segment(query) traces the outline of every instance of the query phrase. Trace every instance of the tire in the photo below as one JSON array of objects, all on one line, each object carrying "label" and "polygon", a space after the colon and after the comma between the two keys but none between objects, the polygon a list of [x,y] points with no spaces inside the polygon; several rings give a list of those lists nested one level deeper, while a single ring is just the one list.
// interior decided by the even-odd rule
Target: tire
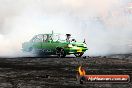
[{"label": "tire", "polygon": [[57,48],[56,51],[56,56],[57,54],[59,58],[63,58],[67,55],[66,54],[63,48]]},{"label": "tire", "polygon": [[73,54],[77,57],[80,57],[85,53],[81,52],[79,53]]},{"label": "tire", "polygon": [[29,52],[31,52],[33,48],[32,47],[28,48],[27,52],[28,51]]},{"label": "tire", "polygon": [[30,46],[29,51],[30,53],[35,54],[36,54],[36,49],[35,49],[31,47]]}]

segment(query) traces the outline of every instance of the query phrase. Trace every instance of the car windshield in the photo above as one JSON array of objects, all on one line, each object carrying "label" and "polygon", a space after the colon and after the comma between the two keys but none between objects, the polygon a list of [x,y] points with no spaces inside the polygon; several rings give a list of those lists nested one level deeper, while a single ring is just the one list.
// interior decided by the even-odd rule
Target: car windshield
[{"label": "car windshield", "polygon": [[58,34],[54,34],[52,37],[53,41],[58,41],[59,39],[59,35]]},{"label": "car windshield", "polygon": [[[52,37],[53,41],[65,41],[66,43],[66,35],[60,34],[54,34]],[[75,42],[75,39],[72,37],[70,37],[69,41],[71,42]]]}]

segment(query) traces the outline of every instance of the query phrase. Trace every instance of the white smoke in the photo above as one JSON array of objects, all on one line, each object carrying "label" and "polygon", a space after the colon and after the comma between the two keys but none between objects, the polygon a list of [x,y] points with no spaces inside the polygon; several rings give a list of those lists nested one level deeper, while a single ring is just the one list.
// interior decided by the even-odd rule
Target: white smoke
[{"label": "white smoke", "polygon": [[9,55],[16,56],[22,55],[21,48],[22,42],[28,41],[29,39],[33,37],[33,35],[41,33],[49,33],[53,30],[58,33],[70,33],[72,34],[80,40],[82,40],[85,38],[89,49],[87,53],[89,55],[103,55],[119,53],[130,53],[132,52],[131,48],[132,40],[131,42],[132,35],[131,37],[132,31],[132,24],[131,26],[132,21],[131,6],[128,7],[129,0],[103,0],[99,1],[95,0],[0,0],[0,13],[1,11],[0,18],[0,55],[5,55],[5,56]]}]

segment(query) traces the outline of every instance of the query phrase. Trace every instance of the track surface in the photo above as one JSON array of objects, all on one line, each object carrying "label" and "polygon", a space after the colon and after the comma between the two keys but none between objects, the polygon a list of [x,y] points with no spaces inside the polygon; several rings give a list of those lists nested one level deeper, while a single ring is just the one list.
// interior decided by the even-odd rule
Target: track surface
[{"label": "track surface", "polygon": [[78,66],[82,65],[85,69],[87,74],[129,74],[132,80],[132,59],[124,59],[112,58],[100,57],[96,57],[76,58],[72,57],[62,58],[49,57],[45,58],[37,57],[38,58],[32,57],[20,57],[18,58],[0,58],[0,88],[132,88],[132,81],[131,81],[128,83],[112,83],[114,84],[102,83],[80,84],[77,82],[76,75]]}]

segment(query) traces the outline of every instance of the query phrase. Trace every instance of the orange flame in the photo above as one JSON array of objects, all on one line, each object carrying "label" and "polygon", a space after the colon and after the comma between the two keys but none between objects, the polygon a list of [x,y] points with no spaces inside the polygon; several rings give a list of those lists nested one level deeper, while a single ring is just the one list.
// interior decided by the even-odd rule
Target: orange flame
[{"label": "orange flame", "polygon": [[79,74],[80,76],[84,76],[86,73],[84,69],[80,66],[79,65],[79,70],[78,68]]}]

